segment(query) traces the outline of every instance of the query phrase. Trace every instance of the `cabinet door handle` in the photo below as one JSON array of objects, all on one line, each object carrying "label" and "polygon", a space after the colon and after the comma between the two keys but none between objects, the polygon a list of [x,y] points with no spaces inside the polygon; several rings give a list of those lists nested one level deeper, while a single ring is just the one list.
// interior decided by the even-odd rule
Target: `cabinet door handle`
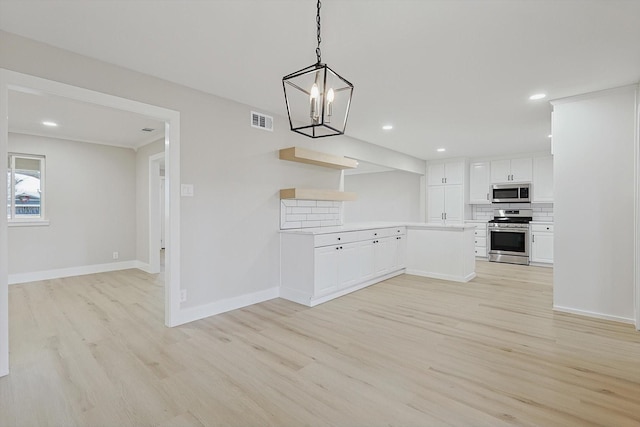
[{"label": "cabinet door handle", "polygon": [[535,234],[532,234],[532,243],[535,243]]},{"label": "cabinet door handle", "polygon": [[342,238],[338,237],[337,240],[340,241],[341,239]]},{"label": "cabinet door handle", "polygon": [[489,200],[489,193],[486,194],[486,199]]}]

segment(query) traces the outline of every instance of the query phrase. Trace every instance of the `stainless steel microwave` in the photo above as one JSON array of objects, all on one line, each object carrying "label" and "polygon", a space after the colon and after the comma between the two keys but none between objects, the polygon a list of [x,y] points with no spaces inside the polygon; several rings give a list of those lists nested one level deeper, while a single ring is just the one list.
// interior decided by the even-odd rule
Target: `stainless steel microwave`
[{"label": "stainless steel microwave", "polygon": [[496,184],[491,186],[492,203],[530,203],[530,183],[521,183],[519,184]]}]

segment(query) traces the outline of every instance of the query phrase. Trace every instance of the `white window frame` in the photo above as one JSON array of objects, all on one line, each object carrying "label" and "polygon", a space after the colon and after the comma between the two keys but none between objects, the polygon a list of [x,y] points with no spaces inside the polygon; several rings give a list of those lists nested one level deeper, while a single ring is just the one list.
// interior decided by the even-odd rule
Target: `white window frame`
[{"label": "white window frame", "polygon": [[[10,201],[11,199],[10,216],[8,219],[8,226],[12,227],[21,226],[38,226],[49,225],[49,221],[45,217],[45,199],[46,189],[45,185],[46,165],[46,157],[43,155],[38,155],[18,153],[8,152],[8,160],[10,164],[10,176],[8,177],[10,185]],[[15,158],[31,159],[40,161],[40,213],[39,218],[16,218],[15,209]]]}]

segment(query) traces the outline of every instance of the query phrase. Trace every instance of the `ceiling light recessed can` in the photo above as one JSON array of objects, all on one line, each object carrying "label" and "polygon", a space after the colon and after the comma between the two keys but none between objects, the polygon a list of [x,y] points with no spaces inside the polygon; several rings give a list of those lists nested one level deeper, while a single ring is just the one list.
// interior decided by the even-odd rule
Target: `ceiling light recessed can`
[{"label": "ceiling light recessed can", "polygon": [[542,93],[539,93],[537,94],[532,95],[528,98],[531,100],[538,100],[542,99],[546,97],[546,94]]},{"label": "ceiling light recessed can", "polygon": [[43,121],[42,124],[46,126],[53,127],[57,127],[58,125],[57,123],[50,121]]},{"label": "ceiling light recessed can", "polygon": [[437,152],[444,152],[447,150],[444,148],[439,148],[438,147]]},{"label": "ceiling light recessed can", "polygon": [[389,130],[393,129],[393,126],[391,125],[386,125],[382,126],[382,129],[385,130]]},{"label": "ceiling light recessed can", "polygon": [[550,134],[549,133],[548,138],[552,138],[552,134]]}]

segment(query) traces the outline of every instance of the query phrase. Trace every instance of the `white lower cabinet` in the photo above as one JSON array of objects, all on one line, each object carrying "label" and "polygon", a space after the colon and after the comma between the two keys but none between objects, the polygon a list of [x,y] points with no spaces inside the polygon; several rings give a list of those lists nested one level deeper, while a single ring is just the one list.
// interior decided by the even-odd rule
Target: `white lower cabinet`
[{"label": "white lower cabinet", "polygon": [[469,221],[466,223],[475,223],[476,227],[474,231],[474,246],[475,256],[478,258],[487,258],[488,254],[487,247],[487,226],[486,222],[480,223]]},{"label": "white lower cabinet", "polygon": [[553,262],[553,225],[549,224],[531,224],[531,254],[530,258],[531,262],[535,263],[552,264]]},{"label": "white lower cabinet", "polygon": [[314,293],[317,295],[324,295],[337,290],[338,280],[338,269],[339,247],[322,247],[320,248],[316,248],[314,256],[315,260],[314,277]]},{"label": "white lower cabinet", "polygon": [[406,227],[389,228],[317,235],[298,233],[281,233],[281,297],[310,306],[318,304],[385,279],[391,275],[400,274],[405,267],[406,237]]}]

